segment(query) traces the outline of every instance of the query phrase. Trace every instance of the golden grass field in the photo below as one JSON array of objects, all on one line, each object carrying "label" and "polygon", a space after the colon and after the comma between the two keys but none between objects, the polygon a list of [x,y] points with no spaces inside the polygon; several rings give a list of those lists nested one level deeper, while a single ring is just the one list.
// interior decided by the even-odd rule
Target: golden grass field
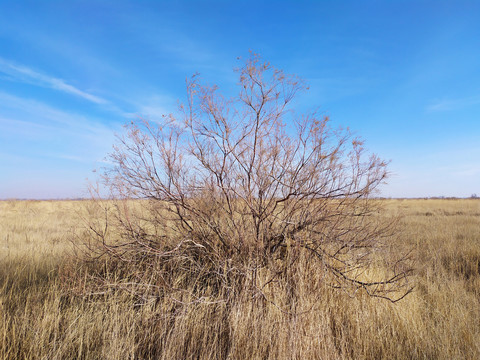
[{"label": "golden grass field", "polygon": [[414,291],[396,304],[359,293],[354,297],[329,288],[317,289],[314,295],[309,292],[308,273],[299,287],[306,289],[298,298],[298,307],[312,310],[294,316],[282,312],[273,306],[260,309],[240,300],[230,308],[214,303],[204,303],[185,307],[180,311],[170,304],[133,307],[128,295],[111,293],[93,298],[72,295],[64,269],[76,272],[71,253],[73,233],[81,236],[83,224],[79,217],[83,201],[0,201],[0,359],[17,359],[231,359],[480,359],[480,200],[424,200],[385,200],[388,214],[401,214],[400,231],[394,240],[397,250],[413,249],[412,255],[415,260]]}]

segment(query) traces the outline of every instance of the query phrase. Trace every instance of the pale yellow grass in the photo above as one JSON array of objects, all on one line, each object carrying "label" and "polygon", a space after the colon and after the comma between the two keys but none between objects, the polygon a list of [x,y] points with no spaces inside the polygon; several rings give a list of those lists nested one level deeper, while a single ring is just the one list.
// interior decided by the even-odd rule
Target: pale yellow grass
[{"label": "pale yellow grass", "polygon": [[[81,237],[81,222],[77,213],[82,210],[83,202],[42,202],[20,201],[0,202],[0,359],[127,359],[131,358],[192,359],[480,359],[480,200],[387,200],[387,213],[402,213],[401,230],[395,240],[394,249],[403,250],[412,248],[416,264],[416,274],[411,278],[416,287],[414,292],[396,304],[357,293],[354,297],[325,287],[315,280],[322,276],[305,263],[294,275],[298,294],[295,305],[298,315],[285,313],[272,304],[257,305],[248,299],[239,298],[230,307],[223,304],[201,304],[184,307],[168,301],[152,306],[134,307],[126,294],[113,294],[92,298],[72,296],[65,289],[60,269],[72,261],[69,252],[73,228]],[[272,288],[271,295],[276,304],[287,304],[286,289]]]}]

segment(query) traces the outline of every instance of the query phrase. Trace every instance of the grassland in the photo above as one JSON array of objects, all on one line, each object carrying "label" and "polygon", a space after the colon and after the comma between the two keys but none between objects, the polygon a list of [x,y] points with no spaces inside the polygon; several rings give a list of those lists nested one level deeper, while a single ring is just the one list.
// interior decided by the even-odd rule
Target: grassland
[{"label": "grassland", "polygon": [[299,285],[298,307],[311,310],[294,316],[272,306],[258,308],[239,298],[230,308],[220,303],[204,303],[183,307],[170,303],[134,307],[128,295],[111,293],[92,298],[79,296],[70,290],[70,274],[78,270],[71,255],[71,240],[82,234],[82,223],[78,215],[83,202],[65,201],[0,201],[0,359],[7,359],[224,359],[480,359],[480,240],[480,200],[386,200],[388,213],[401,213],[400,233],[396,236],[394,250],[412,249],[415,261],[414,292],[396,304],[359,293],[354,297],[329,288],[316,288],[312,291],[311,274],[306,273]]}]

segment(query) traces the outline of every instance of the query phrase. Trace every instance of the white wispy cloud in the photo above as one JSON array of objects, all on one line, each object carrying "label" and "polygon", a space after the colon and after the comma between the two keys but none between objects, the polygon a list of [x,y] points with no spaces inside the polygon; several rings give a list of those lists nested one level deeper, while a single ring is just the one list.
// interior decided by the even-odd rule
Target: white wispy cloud
[{"label": "white wispy cloud", "polygon": [[430,112],[443,111],[448,111],[455,110],[459,109],[478,104],[480,104],[480,95],[475,96],[471,96],[462,98],[453,99],[449,99],[435,100],[431,104],[427,106],[426,110]]},{"label": "white wispy cloud", "polygon": [[104,125],[100,119],[96,119],[56,108],[36,100],[16,96],[0,91],[0,123],[5,127],[4,130],[11,129],[8,131],[14,132],[32,133],[37,136],[44,133],[68,132],[76,137],[88,137],[95,140],[95,143],[102,143],[113,134],[113,132],[119,129]]},{"label": "white wispy cloud", "polygon": [[107,104],[108,101],[100,97],[81,90],[74,86],[67,83],[65,80],[43,74],[25,66],[16,64],[0,57],[0,71],[15,80],[53,89],[77,96],[94,103],[99,104]]},{"label": "white wispy cloud", "polygon": [[[22,178],[24,169],[28,169],[30,176],[34,177],[36,184],[42,177],[53,183],[58,183],[58,187],[65,186],[65,177],[72,176],[69,187],[76,186],[83,186],[85,177],[91,176],[90,171],[95,168],[102,167],[102,159],[110,153],[115,140],[115,133],[121,132],[121,125],[116,123],[106,124],[102,119],[84,115],[51,106],[39,101],[0,92],[0,198],[9,197],[23,187],[13,180]],[[39,195],[22,195],[22,197],[34,197]],[[6,184],[12,179],[10,190]],[[28,186],[21,191],[30,191]],[[63,180],[59,180],[57,176],[64,176]],[[47,168],[51,170],[49,174],[45,172]],[[68,174],[76,174],[77,178]],[[59,160],[63,165],[60,169]],[[57,190],[53,189],[52,194]]]}]

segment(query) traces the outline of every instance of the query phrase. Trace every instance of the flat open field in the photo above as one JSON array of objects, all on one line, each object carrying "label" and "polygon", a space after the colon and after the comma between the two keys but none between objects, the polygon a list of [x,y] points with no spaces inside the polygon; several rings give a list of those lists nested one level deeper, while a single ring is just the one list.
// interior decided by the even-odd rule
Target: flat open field
[{"label": "flat open field", "polygon": [[202,303],[167,317],[165,307],[150,305],[134,307],[128,296],[112,294],[92,298],[72,295],[68,290],[68,268],[72,261],[71,240],[81,235],[82,223],[79,217],[83,201],[0,201],[0,359],[127,359],[131,358],[190,359],[415,359],[480,359],[480,200],[387,200],[387,212],[401,214],[400,231],[394,240],[399,251],[411,248],[416,270],[411,280],[416,289],[405,298],[396,304],[359,294],[353,297],[332,289],[325,289],[321,295],[310,298],[307,292],[297,300],[312,311],[293,317],[272,306],[261,310],[240,302],[229,308],[213,303]]}]

